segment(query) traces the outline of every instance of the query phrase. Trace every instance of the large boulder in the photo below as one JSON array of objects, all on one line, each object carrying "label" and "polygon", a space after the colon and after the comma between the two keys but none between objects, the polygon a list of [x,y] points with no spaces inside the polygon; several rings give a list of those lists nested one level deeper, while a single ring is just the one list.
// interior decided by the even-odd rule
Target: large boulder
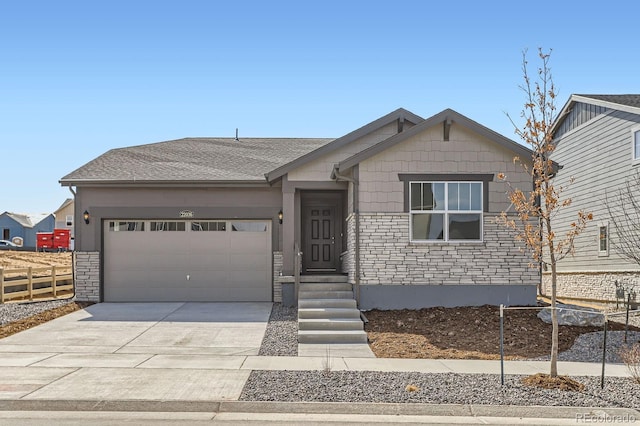
[{"label": "large boulder", "polygon": [[[595,309],[572,305],[556,304],[557,309],[558,323],[560,325],[587,326],[604,326],[604,315],[599,311]],[[551,324],[551,308],[544,308],[538,313],[538,317],[545,322]]]}]

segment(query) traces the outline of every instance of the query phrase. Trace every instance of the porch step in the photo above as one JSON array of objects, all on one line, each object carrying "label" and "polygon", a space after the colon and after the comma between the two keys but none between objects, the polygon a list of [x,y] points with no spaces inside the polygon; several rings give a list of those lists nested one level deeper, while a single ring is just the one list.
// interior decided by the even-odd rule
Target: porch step
[{"label": "porch step", "polygon": [[317,319],[360,319],[360,314],[357,309],[341,308],[298,308],[298,319],[310,319],[312,318]]},{"label": "porch step", "polygon": [[348,283],[348,277],[344,275],[304,275],[300,276],[300,283]]},{"label": "porch step", "polygon": [[347,283],[339,283],[301,283],[298,291],[352,291],[352,285]]},{"label": "porch step", "polygon": [[299,319],[299,330],[332,330],[336,331],[341,330],[356,330],[363,331],[363,322],[359,319]]},{"label": "porch step", "polygon": [[367,338],[351,285],[346,276],[338,275],[302,276],[298,294],[298,342],[302,344],[367,344]]},{"label": "porch step", "polygon": [[347,291],[330,291],[325,290],[321,291],[299,291],[299,300],[312,299],[353,299],[353,293],[351,290]]},{"label": "porch step", "polygon": [[298,335],[298,343],[320,343],[324,344],[347,343],[367,343],[367,336],[366,332],[359,330],[343,330],[339,331],[325,330],[299,330]]},{"label": "porch step", "polygon": [[304,308],[339,308],[356,309],[356,301],[352,299],[300,299],[298,302],[299,309]]}]

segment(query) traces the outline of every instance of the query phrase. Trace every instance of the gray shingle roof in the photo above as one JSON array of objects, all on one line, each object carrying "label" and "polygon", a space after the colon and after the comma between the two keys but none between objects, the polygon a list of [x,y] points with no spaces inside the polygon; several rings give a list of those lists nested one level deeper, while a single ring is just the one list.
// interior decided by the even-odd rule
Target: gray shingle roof
[{"label": "gray shingle roof", "polygon": [[62,178],[60,182],[64,185],[72,185],[84,182],[141,182],[250,181],[265,182],[265,173],[277,168],[332,141],[334,139],[266,138],[242,138],[238,140],[231,138],[186,138],[175,140],[110,150]]},{"label": "gray shingle roof", "polygon": [[640,108],[640,94],[634,94],[604,95],[582,94],[583,95],[576,95],[597,100],[619,104],[633,107]]}]

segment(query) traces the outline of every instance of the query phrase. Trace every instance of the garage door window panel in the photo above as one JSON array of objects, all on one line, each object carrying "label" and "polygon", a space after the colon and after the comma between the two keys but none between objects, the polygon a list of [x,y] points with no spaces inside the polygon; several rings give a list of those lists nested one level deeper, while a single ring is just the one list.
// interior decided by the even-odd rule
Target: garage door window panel
[{"label": "garage door window panel", "polygon": [[202,221],[198,222],[191,222],[191,231],[197,232],[208,231],[226,231],[226,222],[222,221]]},{"label": "garage door window panel", "polygon": [[141,221],[109,221],[109,232],[122,232],[141,231],[145,231],[145,222]]},{"label": "garage door window panel", "polygon": [[175,221],[150,221],[150,231],[154,232],[157,231],[186,231],[186,226],[185,222]]},{"label": "garage door window panel", "polygon": [[232,222],[231,227],[232,231],[241,232],[267,232],[267,224],[264,222]]}]

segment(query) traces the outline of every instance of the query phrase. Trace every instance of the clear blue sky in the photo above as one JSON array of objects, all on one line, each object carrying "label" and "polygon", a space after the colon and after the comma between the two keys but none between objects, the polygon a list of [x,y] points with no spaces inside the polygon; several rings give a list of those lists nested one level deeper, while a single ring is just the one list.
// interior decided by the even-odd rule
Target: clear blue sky
[{"label": "clear blue sky", "polygon": [[244,137],[338,137],[401,106],[426,118],[449,107],[506,136],[516,138],[505,111],[518,119],[524,99],[518,85],[522,82],[521,53],[527,47],[531,64],[537,65],[535,54],[538,47],[553,48],[551,65],[561,107],[571,93],[640,93],[640,36],[638,32],[639,3],[635,0],[593,3],[550,1],[525,2],[331,1],[118,1],[4,1],[0,6],[0,211],[33,213],[54,211],[70,194],[57,180],[109,149],[192,136],[233,136],[236,127]]}]

